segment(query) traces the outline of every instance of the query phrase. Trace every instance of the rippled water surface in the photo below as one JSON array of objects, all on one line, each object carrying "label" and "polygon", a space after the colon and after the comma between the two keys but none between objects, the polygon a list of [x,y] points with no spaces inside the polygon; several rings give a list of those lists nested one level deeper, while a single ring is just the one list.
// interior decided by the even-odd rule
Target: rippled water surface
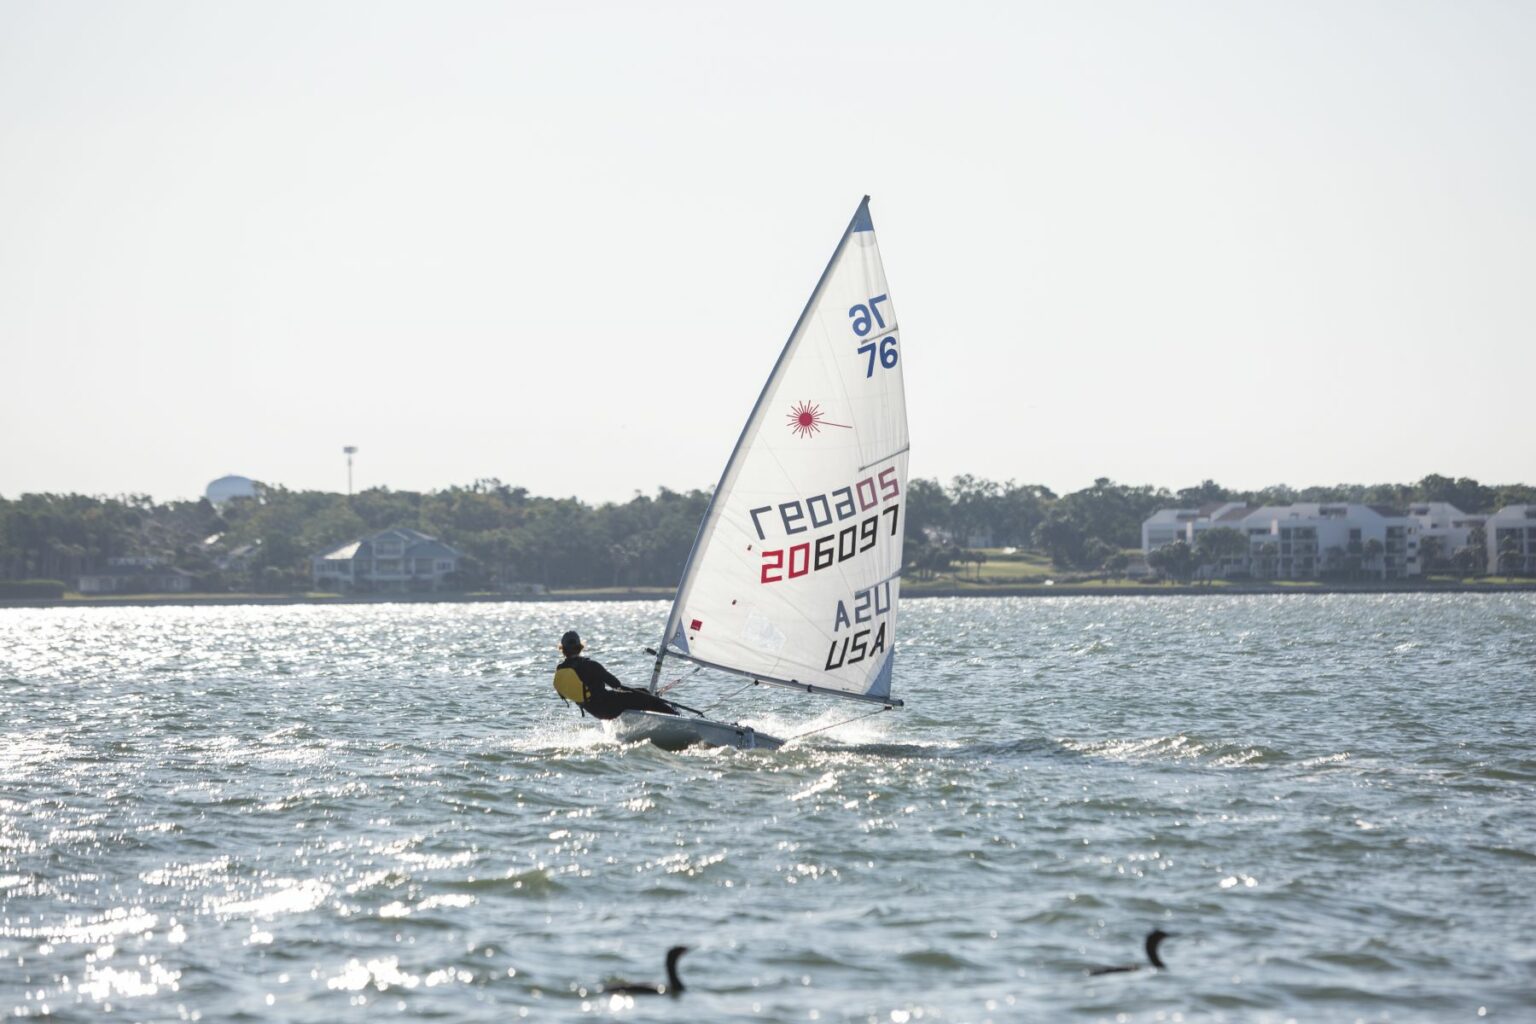
[{"label": "rippled water surface", "polygon": [[[910,600],[903,606],[896,686],[908,707],[804,738],[777,753],[615,747],[558,701],[549,684],[557,635],[573,625],[610,669],[639,682],[666,608],[658,603],[0,610],[0,1016],[329,1021],[367,1018],[843,1021],[1536,1020],[1536,596],[1386,596]],[[864,712],[858,704],[758,690],[744,694],[736,717],[783,736]],[[681,1001],[601,996],[605,980],[661,980],[663,950],[686,943]],[[1137,960],[1143,934],[1161,925],[1169,970],[1087,977],[1086,966]],[[693,675],[676,693],[698,705],[727,696],[737,683]]]}]

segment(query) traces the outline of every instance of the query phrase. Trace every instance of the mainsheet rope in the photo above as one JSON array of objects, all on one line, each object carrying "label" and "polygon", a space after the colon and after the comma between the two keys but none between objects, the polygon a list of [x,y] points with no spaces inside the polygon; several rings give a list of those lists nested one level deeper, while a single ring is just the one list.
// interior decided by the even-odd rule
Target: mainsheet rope
[{"label": "mainsheet rope", "polygon": [[829,725],[810,730],[788,737],[785,742],[787,743],[806,736],[825,731],[885,712],[893,709],[890,705]]},{"label": "mainsheet rope", "polygon": [[719,706],[726,703],[741,693],[757,685],[755,680],[746,684],[737,690],[725,696],[705,709],[706,712],[710,711]]},{"label": "mainsheet rope", "polygon": [[[857,716],[790,736],[785,741],[786,743],[803,737],[826,731],[892,710],[890,705]],[[699,716],[703,717],[716,708],[728,702],[738,695],[759,684],[756,680],[752,680],[738,689],[726,695],[701,711],[690,708],[684,708]],[[657,691],[658,696],[667,693],[701,670],[705,666],[699,665],[690,672],[678,677]]]},{"label": "mainsheet rope", "polygon": [[656,691],[658,696],[666,693],[681,684],[683,681],[702,670],[703,665],[694,667],[693,671],[677,677],[665,686]]}]

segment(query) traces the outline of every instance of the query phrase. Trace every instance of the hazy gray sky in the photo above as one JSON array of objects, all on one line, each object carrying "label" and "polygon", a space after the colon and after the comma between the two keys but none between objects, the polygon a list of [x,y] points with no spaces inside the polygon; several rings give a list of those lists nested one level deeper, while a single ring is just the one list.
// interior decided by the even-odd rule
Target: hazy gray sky
[{"label": "hazy gray sky", "polygon": [[357,485],[429,490],[492,475],[540,493],[600,498],[712,485],[782,344],[860,196],[868,192],[903,333],[914,476],[984,475],[1076,490],[1098,476],[1181,487],[1209,476],[1231,486],[1415,479],[1433,471],[1495,481],[1534,480],[1536,157],[1536,5],[1521,3],[729,4],[11,3],[0,6],[0,496],[38,490],[192,496],[227,471],[297,488],[344,488],[343,444],[358,444]]}]

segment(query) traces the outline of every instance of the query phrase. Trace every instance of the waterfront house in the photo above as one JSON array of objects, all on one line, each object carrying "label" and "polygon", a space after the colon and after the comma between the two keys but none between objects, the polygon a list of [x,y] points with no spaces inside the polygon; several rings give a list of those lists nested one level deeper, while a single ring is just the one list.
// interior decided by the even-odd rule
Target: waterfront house
[{"label": "waterfront house", "polygon": [[430,592],[442,589],[445,578],[457,571],[463,556],[459,551],[422,532],[407,528],[394,528],[379,532],[312,558],[312,575],[316,589],[350,592]]},{"label": "waterfront house", "polygon": [[81,575],[77,581],[77,591],[82,594],[136,594],[185,593],[192,590],[193,574],[180,569],[160,565],[149,559],[122,558],[112,560],[106,569]]}]

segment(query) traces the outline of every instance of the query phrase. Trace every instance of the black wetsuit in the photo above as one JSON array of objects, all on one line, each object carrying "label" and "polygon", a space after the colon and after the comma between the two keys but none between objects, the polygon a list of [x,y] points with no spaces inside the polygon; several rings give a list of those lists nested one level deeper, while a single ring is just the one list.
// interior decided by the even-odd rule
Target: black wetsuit
[{"label": "black wetsuit", "polygon": [[588,701],[580,706],[587,712],[600,719],[613,719],[626,710],[643,710],[676,715],[677,711],[671,704],[645,690],[626,687],[598,662],[580,655],[566,658],[557,668],[571,668],[585,685],[588,693]]}]

